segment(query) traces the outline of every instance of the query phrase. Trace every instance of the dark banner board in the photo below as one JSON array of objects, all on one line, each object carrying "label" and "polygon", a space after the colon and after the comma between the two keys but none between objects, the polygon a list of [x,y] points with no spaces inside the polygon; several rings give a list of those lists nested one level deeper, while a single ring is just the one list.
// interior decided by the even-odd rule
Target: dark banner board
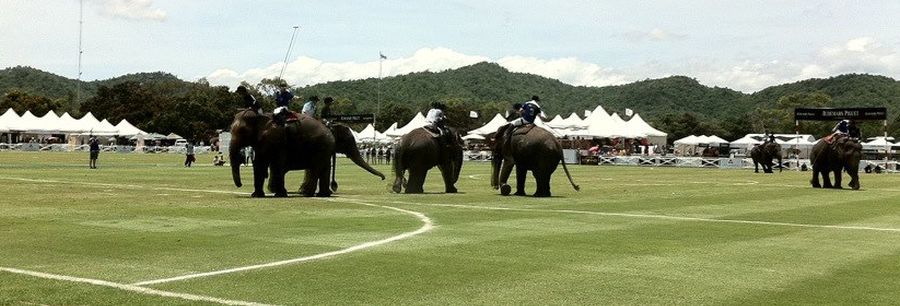
[{"label": "dark banner board", "polygon": [[374,114],[352,114],[350,115],[335,115],[324,118],[334,122],[351,123],[374,123]]},{"label": "dark banner board", "polygon": [[794,116],[795,120],[828,121],[835,121],[847,119],[852,120],[887,120],[887,108],[879,107],[874,108],[796,108]]}]

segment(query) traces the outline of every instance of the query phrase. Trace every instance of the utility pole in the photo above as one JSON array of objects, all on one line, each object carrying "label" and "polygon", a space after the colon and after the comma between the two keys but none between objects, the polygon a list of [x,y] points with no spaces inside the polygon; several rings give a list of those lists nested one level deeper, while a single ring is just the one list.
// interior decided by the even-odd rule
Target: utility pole
[{"label": "utility pole", "polygon": [[[380,50],[379,52],[379,70],[377,86],[377,91],[376,112],[374,117],[373,115],[373,127],[375,127],[377,123],[377,115],[380,111],[381,93],[381,87],[383,68],[383,60],[387,58]],[[378,129],[375,129],[376,132],[373,132],[373,140],[375,137]]]}]

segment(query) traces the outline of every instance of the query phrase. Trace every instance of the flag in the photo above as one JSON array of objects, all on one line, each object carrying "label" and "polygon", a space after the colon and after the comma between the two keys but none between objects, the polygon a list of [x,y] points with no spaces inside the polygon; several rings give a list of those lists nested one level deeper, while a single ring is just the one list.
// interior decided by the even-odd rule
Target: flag
[{"label": "flag", "polygon": [[380,52],[379,53],[380,59],[387,59],[387,57]]},{"label": "flag", "polygon": [[625,111],[626,116],[630,117],[633,116],[634,113],[632,109],[626,108]]},{"label": "flag", "polygon": [[479,117],[477,112],[475,111],[470,111],[469,116],[470,118],[477,119]]}]

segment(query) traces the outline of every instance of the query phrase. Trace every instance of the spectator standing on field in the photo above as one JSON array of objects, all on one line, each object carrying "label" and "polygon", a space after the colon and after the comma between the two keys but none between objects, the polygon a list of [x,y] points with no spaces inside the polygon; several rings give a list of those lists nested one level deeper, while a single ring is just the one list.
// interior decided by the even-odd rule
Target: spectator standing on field
[{"label": "spectator standing on field", "polygon": [[99,141],[96,137],[92,136],[91,137],[89,141],[90,161],[89,163],[90,169],[97,169],[97,160],[100,152]]},{"label": "spectator standing on field", "polygon": [[192,142],[188,142],[185,147],[186,153],[186,158],[184,164],[185,167],[191,167],[192,163],[195,161],[195,157],[194,146]]}]

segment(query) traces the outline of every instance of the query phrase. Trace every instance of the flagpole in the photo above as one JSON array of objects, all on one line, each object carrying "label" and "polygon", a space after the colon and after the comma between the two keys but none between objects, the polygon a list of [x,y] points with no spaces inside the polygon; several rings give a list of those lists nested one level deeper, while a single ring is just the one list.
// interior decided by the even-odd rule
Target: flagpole
[{"label": "flagpole", "polygon": [[292,37],[289,44],[289,48],[288,48],[283,61],[283,65],[280,73],[278,79],[281,80],[283,76],[284,72],[286,68],[286,62],[289,56],[292,49],[293,43],[294,45],[295,38],[300,27],[295,25],[293,28],[293,32]]},{"label": "flagpole", "polygon": [[[377,116],[380,111],[381,93],[381,85],[383,69],[383,61],[385,57],[381,51],[379,51],[379,70],[377,86],[376,114],[373,117],[373,128],[377,125]],[[374,139],[377,134],[377,129],[373,129],[373,139]]]},{"label": "flagpole", "polygon": [[81,88],[82,64],[82,56],[83,52],[82,48],[83,22],[83,0],[79,1],[79,24],[78,47],[77,73],[76,92],[76,104],[80,106],[81,100],[80,101]]}]

